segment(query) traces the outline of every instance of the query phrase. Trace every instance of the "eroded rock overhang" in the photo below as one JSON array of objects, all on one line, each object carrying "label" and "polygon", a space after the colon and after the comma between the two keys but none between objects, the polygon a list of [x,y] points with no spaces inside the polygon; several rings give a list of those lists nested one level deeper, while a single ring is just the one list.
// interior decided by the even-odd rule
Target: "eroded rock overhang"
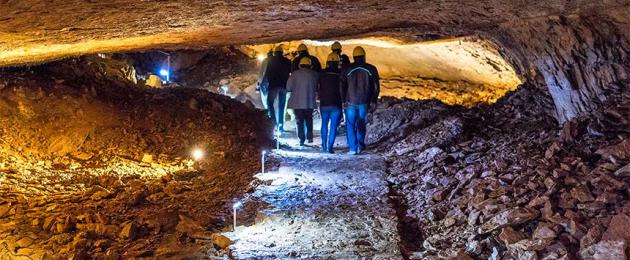
[{"label": "eroded rock overhang", "polygon": [[2,1],[0,12],[0,66],[33,63],[86,54],[162,48],[167,49],[195,48],[200,49],[213,45],[234,45],[268,43],[296,39],[329,39],[347,37],[402,34],[405,38],[419,41],[443,37],[457,37],[469,35],[482,35],[503,48],[505,55],[525,82],[539,87],[549,93],[555,107],[552,112],[561,123],[588,112],[615,98],[617,92],[628,86],[619,83],[628,78],[630,67],[628,56],[630,0],[596,1],[558,1],[530,2],[486,0],[472,4],[459,1],[423,2],[393,1],[385,2],[372,0],[357,2],[296,2],[288,1],[244,2],[203,2],[193,1],[139,2],[122,0],[114,2],[40,2],[30,1]]}]

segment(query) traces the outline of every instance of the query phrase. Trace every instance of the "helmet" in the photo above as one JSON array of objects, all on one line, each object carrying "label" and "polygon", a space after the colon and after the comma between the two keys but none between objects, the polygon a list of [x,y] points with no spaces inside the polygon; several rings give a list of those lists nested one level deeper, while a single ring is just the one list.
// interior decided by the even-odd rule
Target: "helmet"
[{"label": "helmet", "polygon": [[331,49],[332,51],[339,50],[343,49],[342,48],[341,44],[337,41],[336,41],[332,44]]},{"label": "helmet", "polygon": [[340,59],[339,55],[333,52],[328,55],[327,62],[339,62],[340,60]]},{"label": "helmet", "polygon": [[297,49],[299,51],[297,52],[307,51],[308,49],[306,45],[302,43],[302,44],[299,45]]},{"label": "helmet", "polygon": [[366,55],[365,51],[362,47],[358,46],[354,48],[353,52],[353,56],[356,57],[364,56]]},{"label": "helmet", "polygon": [[274,48],[274,52],[283,52],[283,50],[282,45],[279,45]]},{"label": "helmet", "polygon": [[312,63],[310,57],[304,57],[300,59],[300,61],[299,65],[310,65],[308,66],[312,65]]}]

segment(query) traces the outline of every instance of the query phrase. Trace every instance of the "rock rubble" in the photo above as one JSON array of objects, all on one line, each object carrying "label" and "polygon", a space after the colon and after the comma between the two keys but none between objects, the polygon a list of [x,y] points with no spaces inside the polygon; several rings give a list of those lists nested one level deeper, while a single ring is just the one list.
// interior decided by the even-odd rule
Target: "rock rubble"
[{"label": "rock rubble", "polygon": [[[402,246],[410,259],[433,259],[454,257],[458,259],[576,259],[626,259],[629,240],[627,233],[630,215],[628,165],[630,161],[630,94],[625,93],[593,113],[570,121],[559,128],[554,119],[544,114],[550,103],[535,89],[523,87],[491,106],[481,107],[467,111],[430,102],[415,102],[421,109],[412,113],[400,113],[401,123],[394,122],[394,128],[400,129],[421,118],[420,114],[433,114],[431,120],[406,129],[410,134],[380,148],[389,151],[389,182],[403,209],[399,215],[402,226],[400,230],[406,241]],[[385,101],[380,107],[415,106],[409,102]],[[373,116],[375,125],[390,112],[378,109]]]}]

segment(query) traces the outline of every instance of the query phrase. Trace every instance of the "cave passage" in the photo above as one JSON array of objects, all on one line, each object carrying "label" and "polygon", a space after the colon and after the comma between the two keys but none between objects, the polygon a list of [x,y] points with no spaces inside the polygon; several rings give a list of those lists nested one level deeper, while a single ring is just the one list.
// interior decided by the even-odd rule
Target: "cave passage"
[{"label": "cave passage", "polygon": [[[64,1],[0,0],[0,259],[546,259],[630,259],[630,30],[629,1],[456,1],[191,1]],[[324,65],[333,41],[339,41],[348,57],[358,45],[364,48],[367,60],[380,71],[381,95],[368,111],[364,149],[357,155],[348,148],[347,118],[342,121],[332,154],[321,151],[321,110],[314,109],[314,140],[302,146],[297,139],[295,112],[285,112],[285,132],[277,131],[263,106],[257,83],[263,60],[270,49],[281,45],[286,57],[292,59],[301,43]]]}]

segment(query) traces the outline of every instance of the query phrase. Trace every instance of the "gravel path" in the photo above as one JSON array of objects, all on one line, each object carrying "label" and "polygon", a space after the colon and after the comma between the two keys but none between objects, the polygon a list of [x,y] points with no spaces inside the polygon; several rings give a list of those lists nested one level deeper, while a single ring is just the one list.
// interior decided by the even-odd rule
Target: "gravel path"
[{"label": "gravel path", "polygon": [[255,176],[263,182],[252,195],[269,204],[267,208],[259,212],[256,223],[250,226],[239,226],[235,232],[231,232],[224,234],[235,242],[230,248],[237,259],[259,258],[330,259],[401,259],[396,214],[389,201],[387,184],[385,180],[385,164],[382,158],[376,155],[351,156],[347,155],[329,155],[307,150],[300,151],[276,151],[272,156],[280,160],[280,167],[273,171]]}]

